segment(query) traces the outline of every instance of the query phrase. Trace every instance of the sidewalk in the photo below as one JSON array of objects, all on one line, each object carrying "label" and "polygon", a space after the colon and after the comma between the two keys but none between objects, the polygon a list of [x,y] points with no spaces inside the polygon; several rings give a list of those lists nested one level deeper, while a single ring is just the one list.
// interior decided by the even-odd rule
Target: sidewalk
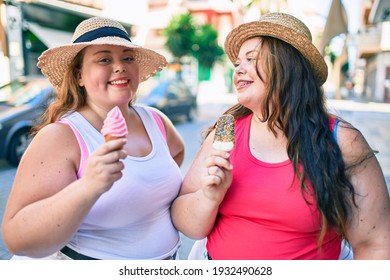
[{"label": "sidewalk", "polygon": [[330,109],[345,111],[365,112],[382,113],[390,113],[390,104],[388,103],[367,102],[354,100],[346,100],[328,99],[327,102]]}]

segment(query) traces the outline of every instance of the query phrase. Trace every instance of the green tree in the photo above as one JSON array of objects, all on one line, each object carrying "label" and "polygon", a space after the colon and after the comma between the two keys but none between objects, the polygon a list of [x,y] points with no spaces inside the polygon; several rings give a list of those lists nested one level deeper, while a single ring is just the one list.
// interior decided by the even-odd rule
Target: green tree
[{"label": "green tree", "polygon": [[210,76],[210,70],[216,62],[221,60],[224,54],[223,49],[219,45],[217,40],[218,38],[218,34],[216,30],[209,24],[205,24],[198,27],[194,41],[193,50],[192,55],[198,60],[199,68],[199,80],[208,80]]},{"label": "green tree", "polygon": [[200,26],[197,31],[194,42],[193,49],[193,55],[198,61],[200,65],[211,68],[215,62],[221,59],[224,53],[223,49],[219,45],[217,40],[218,38],[218,34],[216,30],[209,24],[205,24]]},{"label": "green tree", "polygon": [[165,47],[170,51],[173,56],[176,63],[180,63],[183,56],[191,55],[192,51],[193,42],[196,30],[192,17],[190,13],[185,13],[172,18],[167,27],[163,30],[163,34],[166,38]]},{"label": "green tree", "polygon": [[163,30],[163,34],[166,38],[165,46],[174,58],[172,63],[178,63],[182,64],[182,58],[185,56],[192,56],[198,60],[199,74],[199,79],[201,80],[208,79],[210,75],[210,70],[216,61],[221,60],[224,54],[223,49],[218,44],[217,37],[218,39],[218,33],[210,24],[200,25],[194,24],[191,13],[184,13],[172,18],[167,27]]}]

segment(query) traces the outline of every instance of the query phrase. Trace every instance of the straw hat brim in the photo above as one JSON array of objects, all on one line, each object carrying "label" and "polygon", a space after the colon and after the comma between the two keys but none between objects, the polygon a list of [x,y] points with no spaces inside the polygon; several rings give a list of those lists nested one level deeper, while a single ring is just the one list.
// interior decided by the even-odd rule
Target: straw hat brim
[{"label": "straw hat brim", "polygon": [[90,42],[80,43],[76,43],[54,47],[43,52],[41,56],[39,57],[37,66],[41,69],[42,72],[57,89],[61,87],[65,72],[76,55],[84,48],[93,45],[110,45],[127,47],[133,49],[134,49],[136,61],[139,65],[139,70],[140,82],[147,80],[147,79],[163,69],[167,64],[165,57],[152,50],[134,44],[127,40],[116,37],[103,37]]},{"label": "straw hat brim", "polygon": [[286,42],[296,48],[306,59],[311,65],[317,81],[321,86],[326,81],[328,74],[327,66],[325,60],[318,50],[306,36],[295,30],[280,24],[262,21],[253,21],[255,22],[245,23],[233,29],[226,38],[224,46],[225,51],[232,63],[235,63],[241,46],[245,41],[251,38],[261,36],[267,36],[276,38]]}]

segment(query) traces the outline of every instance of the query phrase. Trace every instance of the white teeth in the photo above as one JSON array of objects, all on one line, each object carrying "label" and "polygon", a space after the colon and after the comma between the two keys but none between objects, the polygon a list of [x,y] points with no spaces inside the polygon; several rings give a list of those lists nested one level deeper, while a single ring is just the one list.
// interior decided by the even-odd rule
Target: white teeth
[{"label": "white teeth", "polygon": [[251,83],[252,82],[240,82],[239,81],[238,86],[244,86]]},{"label": "white teeth", "polygon": [[127,80],[120,80],[116,81],[110,82],[110,84],[117,85],[122,84],[126,84],[127,82]]}]

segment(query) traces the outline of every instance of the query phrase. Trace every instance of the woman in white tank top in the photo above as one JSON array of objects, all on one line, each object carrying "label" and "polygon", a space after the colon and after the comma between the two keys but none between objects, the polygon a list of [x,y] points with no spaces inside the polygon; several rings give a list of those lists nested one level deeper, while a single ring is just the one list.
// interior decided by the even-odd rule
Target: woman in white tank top
[{"label": "woman in white tank top", "polygon": [[[180,136],[168,118],[160,112],[147,107],[133,105],[139,83],[154,75],[167,65],[165,58],[158,53],[133,44],[123,26],[116,22],[105,18],[91,18],[81,23],[76,29],[71,44],[49,49],[40,56],[38,66],[57,89],[58,97],[48,108],[41,125],[34,128],[34,137],[20,163],[3,220],[3,239],[11,253],[16,255],[13,259],[24,258],[92,259],[174,259],[180,243],[179,234],[171,222],[170,207],[179,190],[182,180],[180,168],[184,155],[184,145]],[[108,112],[117,106],[124,117],[128,132],[127,137],[106,143],[100,131]]]}]

